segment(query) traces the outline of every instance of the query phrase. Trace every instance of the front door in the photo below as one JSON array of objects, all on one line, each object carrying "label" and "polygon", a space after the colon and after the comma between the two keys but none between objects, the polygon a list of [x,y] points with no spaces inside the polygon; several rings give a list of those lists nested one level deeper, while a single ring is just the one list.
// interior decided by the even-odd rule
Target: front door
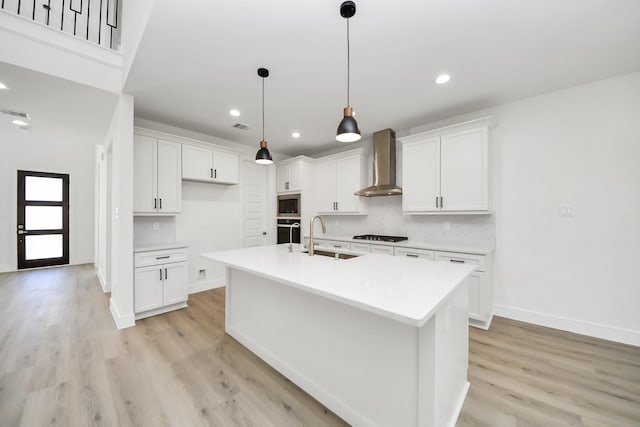
[{"label": "front door", "polygon": [[18,269],[68,264],[69,260],[69,175],[52,173],[25,171],[18,171],[17,212],[17,258]]}]

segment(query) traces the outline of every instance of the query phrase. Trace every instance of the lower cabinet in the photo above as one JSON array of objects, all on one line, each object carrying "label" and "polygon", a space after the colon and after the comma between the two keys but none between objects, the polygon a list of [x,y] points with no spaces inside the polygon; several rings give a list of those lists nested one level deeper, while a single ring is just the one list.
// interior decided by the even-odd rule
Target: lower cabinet
[{"label": "lower cabinet", "polygon": [[136,319],[140,319],[180,308],[186,307],[188,295],[188,268],[186,248],[139,252],[134,255],[135,270],[134,285],[134,308]]}]

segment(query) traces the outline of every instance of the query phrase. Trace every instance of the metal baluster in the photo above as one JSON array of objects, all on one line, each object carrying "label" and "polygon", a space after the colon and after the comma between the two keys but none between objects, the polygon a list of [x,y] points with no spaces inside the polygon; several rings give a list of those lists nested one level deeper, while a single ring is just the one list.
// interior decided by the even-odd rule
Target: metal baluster
[{"label": "metal baluster", "polygon": [[65,6],[65,0],[62,0],[61,20],[61,25],[60,30],[63,31],[64,18]]},{"label": "metal baluster", "polygon": [[88,0],[87,15],[86,34],[86,39],[88,42],[89,38],[89,30],[90,18],[91,0]]},{"label": "metal baluster", "polygon": [[73,0],[70,0],[70,2],[69,6],[70,10],[74,12],[74,29],[73,33],[75,37],[76,33],[77,27],[77,17],[80,12],[80,14],[82,13],[83,5],[83,0],[80,0],[80,9],[78,10],[74,9],[73,6]]},{"label": "metal baluster", "polygon": [[100,0],[99,22],[98,29],[98,44],[101,44],[101,37],[102,19],[102,14],[103,4],[103,0]]}]

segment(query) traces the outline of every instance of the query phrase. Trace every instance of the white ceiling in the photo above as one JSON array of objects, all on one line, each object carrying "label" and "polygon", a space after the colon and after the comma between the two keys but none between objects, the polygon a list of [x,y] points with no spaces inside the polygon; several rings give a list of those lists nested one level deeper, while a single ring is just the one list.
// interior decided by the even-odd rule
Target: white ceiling
[{"label": "white ceiling", "polygon": [[[10,90],[0,90],[0,108],[27,113],[32,117],[29,123],[30,133],[48,136],[52,138],[67,135],[71,132],[84,137],[88,144],[96,145],[102,143],[108,128],[117,98],[116,94],[87,86],[49,75],[0,62],[0,80],[8,86]],[[10,132],[24,132],[11,123],[14,118],[0,113],[0,130]]]},{"label": "white ceiling", "polygon": [[[356,0],[358,10],[351,22],[351,100],[363,137],[388,126],[400,131],[451,116],[595,80],[640,70],[640,0],[454,0]],[[336,148],[335,131],[346,103],[346,20],[339,15],[340,1],[255,0],[210,2],[157,0],[124,90],[136,97],[136,116],[256,146],[261,138],[261,80],[255,72],[258,67],[270,68],[271,75],[266,81],[266,137],[271,149],[288,155],[311,154]],[[450,84],[436,86],[432,80],[443,71],[452,75]],[[231,127],[236,121],[252,126],[251,131],[239,131]],[[243,114],[236,119],[227,113],[233,107]],[[303,134],[299,141],[290,137],[293,130]]]}]

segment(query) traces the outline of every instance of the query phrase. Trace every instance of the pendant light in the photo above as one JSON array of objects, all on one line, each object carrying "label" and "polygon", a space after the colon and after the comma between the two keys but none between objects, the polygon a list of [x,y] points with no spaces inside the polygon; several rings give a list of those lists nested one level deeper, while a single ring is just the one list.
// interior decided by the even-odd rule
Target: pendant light
[{"label": "pendant light", "polygon": [[337,129],[336,140],[340,142],[354,142],[360,140],[361,137],[357,122],[353,117],[353,111],[350,105],[350,49],[349,26],[349,19],[355,15],[356,9],[356,4],[352,1],[344,1],[340,7],[340,15],[347,20],[347,107],[344,108],[344,116]]},{"label": "pendant light", "polygon": [[265,68],[259,68],[257,71],[258,75],[262,78],[262,139],[260,142],[260,148],[257,152],[255,159],[255,163],[266,165],[273,163],[272,157],[267,147],[267,143],[264,137],[264,130],[265,126],[264,113],[265,109],[264,104],[264,79],[269,76],[269,70]]}]

